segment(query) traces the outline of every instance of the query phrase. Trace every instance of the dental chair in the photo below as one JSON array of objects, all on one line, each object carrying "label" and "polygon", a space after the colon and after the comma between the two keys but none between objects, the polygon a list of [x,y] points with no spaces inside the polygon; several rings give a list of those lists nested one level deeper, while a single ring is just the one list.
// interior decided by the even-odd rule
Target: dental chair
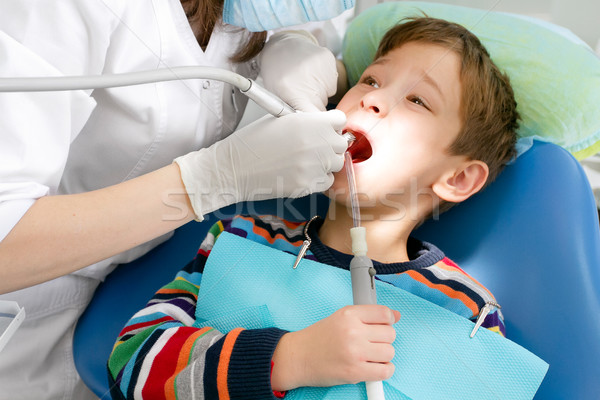
[{"label": "dental chair", "polygon": [[[550,364],[549,371],[535,398],[544,400],[573,399],[598,399],[600,395],[600,239],[599,223],[593,196],[581,166],[569,153],[557,145],[534,141],[533,146],[502,172],[495,182],[479,194],[420,227],[415,233],[416,237],[432,242],[494,293],[504,312],[508,338],[533,352]],[[325,214],[328,200],[320,195],[294,200],[278,200],[232,206],[207,217],[202,223],[192,222],[178,229],[172,238],[138,260],[117,268],[97,290],[92,301],[77,325],[74,340],[75,362],[79,373],[88,387],[102,399],[110,399],[106,363],[114,342],[127,320],[142,307],[160,286],[166,284],[195,254],[209,227],[218,219],[241,213],[274,213],[293,219],[308,218],[316,213]]]}]

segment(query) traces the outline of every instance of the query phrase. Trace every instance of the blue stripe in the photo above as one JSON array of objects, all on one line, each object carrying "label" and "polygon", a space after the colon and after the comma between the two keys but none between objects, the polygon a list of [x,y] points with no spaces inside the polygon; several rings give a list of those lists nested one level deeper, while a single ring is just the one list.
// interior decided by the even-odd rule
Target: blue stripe
[{"label": "blue stripe", "polygon": [[153,320],[157,320],[166,316],[168,316],[166,314],[159,312],[155,312],[147,315],[141,316],[140,316],[130,319],[126,326],[127,327],[140,323],[143,323],[148,322]]},{"label": "blue stripe", "polygon": [[176,276],[183,279],[195,285],[200,285],[200,284],[202,277],[202,273],[198,272],[194,272],[190,273],[182,270]]},{"label": "blue stripe", "polygon": [[440,291],[432,288],[414,279],[409,275],[405,273],[392,275],[377,275],[377,279],[381,280],[401,289],[405,290],[433,303],[468,319],[472,319],[472,310],[465,305],[462,301],[452,298]]}]

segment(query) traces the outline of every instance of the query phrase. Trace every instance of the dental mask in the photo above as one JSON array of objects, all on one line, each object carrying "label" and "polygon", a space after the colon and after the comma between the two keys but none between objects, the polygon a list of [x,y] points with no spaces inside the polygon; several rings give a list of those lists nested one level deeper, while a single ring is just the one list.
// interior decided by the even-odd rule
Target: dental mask
[{"label": "dental mask", "polygon": [[224,0],[223,21],[228,24],[246,28],[252,32],[259,32],[289,26],[297,25],[312,21],[319,21],[331,19],[354,6],[354,0]]}]

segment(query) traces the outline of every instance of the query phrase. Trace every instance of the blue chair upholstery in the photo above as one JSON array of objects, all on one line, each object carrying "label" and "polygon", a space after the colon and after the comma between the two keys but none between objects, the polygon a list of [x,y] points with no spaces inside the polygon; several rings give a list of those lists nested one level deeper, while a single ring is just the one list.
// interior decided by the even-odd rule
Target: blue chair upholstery
[{"label": "blue chair upholstery", "polygon": [[600,255],[600,238],[598,216],[593,196],[586,177],[579,163],[562,148],[548,143],[536,142],[534,146],[504,171],[493,184],[481,193],[442,215],[438,221],[430,221],[415,232],[415,236],[436,244],[454,261],[490,289],[502,307],[506,319],[507,337],[528,349],[550,364],[549,371],[534,399],[600,399]]},{"label": "blue chair upholstery", "polygon": [[[484,191],[440,216],[439,220],[428,221],[415,232],[415,236],[433,242],[464,269],[488,287],[503,307],[509,338],[532,351],[550,364],[550,369],[535,399],[598,399],[600,388],[598,377],[600,372],[600,231],[594,199],[586,178],[578,162],[566,151],[553,144],[536,142],[532,148],[511,165]],[[88,386],[101,398],[109,398],[106,373],[106,362],[114,341],[127,319],[137,310],[193,256],[206,231],[216,219],[239,212],[276,213],[291,218],[307,218],[317,212],[324,216],[327,202],[321,195],[288,203],[277,201],[252,204],[250,208],[228,209],[202,223],[191,223],[177,230],[174,237],[142,258],[115,270],[98,289],[92,302],[80,320],[75,333],[74,348],[77,369]]]}]

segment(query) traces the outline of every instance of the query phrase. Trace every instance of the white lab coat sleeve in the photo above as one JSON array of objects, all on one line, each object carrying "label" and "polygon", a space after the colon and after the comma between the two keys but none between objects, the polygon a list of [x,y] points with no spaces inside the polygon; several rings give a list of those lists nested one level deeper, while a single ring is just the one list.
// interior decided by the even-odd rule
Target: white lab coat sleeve
[{"label": "white lab coat sleeve", "polygon": [[[55,192],[61,178],[71,143],[81,130],[96,104],[89,91],[64,92],[0,93],[0,241],[6,236],[37,198]],[[120,3],[124,1],[76,0],[36,1],[26,0],[20,1],[0,0],[0,77],[33,76],[51,76],[89,74],[100,74],[104,64],[103,60],[110,42],[110,33],[119,22]]]}]

